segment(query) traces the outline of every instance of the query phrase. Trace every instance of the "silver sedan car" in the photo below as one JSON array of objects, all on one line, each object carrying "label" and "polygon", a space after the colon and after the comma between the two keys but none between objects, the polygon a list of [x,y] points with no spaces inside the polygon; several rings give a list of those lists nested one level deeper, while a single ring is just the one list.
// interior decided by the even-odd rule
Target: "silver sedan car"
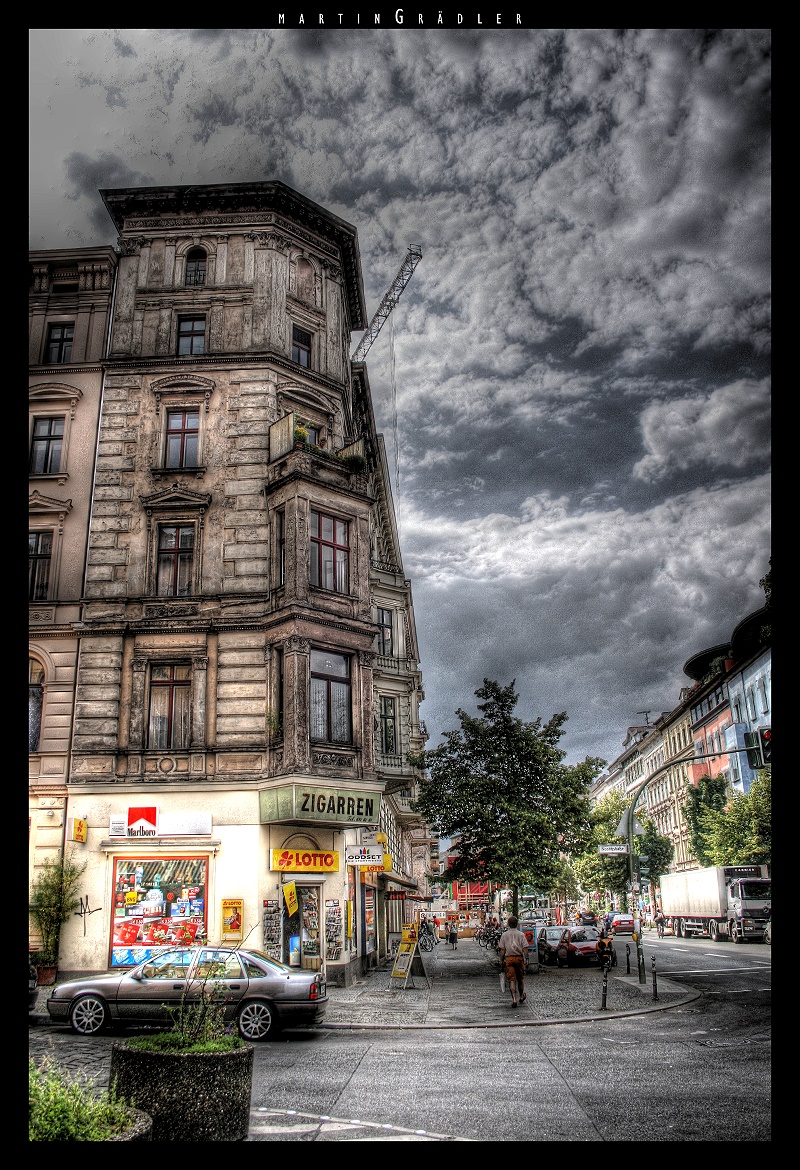
[{"label": "silver sedan car", "polygon": [[159,954],[123,972],[94,975],[57,984],[47,1000],[47,1009],[52,1022],[68,1022],[73,1030],[82,1035],[94,1035],[112,1024],[170,1024],[170,1011],[199,998],[202,989],[212,982],[214,993],[224,1004],[225,1018],[236,1022],[240,1035],[247,1041],[259,1041],[283,1027],[316,1025],[323,1020],[327,1004],[326,982],[322,972],[292,969],[256,950],[227,947],[204,946],[176,948]]}]

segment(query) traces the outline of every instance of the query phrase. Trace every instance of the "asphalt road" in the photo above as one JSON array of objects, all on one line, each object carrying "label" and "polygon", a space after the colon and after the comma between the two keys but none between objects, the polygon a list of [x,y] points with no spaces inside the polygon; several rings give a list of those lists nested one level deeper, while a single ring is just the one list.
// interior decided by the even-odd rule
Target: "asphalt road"
[{"label": "asphalt road", "polygon": [[[771,1141],[770,948],[763,945],[712,944],[707,940],[655,939],[644,943],[649,979],[653,954],[664,978],[704,992],[692,1004],[644,1015],[523,1028],[348,1032],[286,1032],[278,1039],[256,1046],[250,1141],[725,1141]],[[31,1028],[31,1051],[36,1058],[49,1051],[60,1064],[93,1076],[99,1088],[107,1082],[112,1035],[88,1039],[74,1036],[67,1028]],[[619,938],[620,962],[625,963],[625,938]],[[636,970],[635,946],[631,946],[632,971]]]}]

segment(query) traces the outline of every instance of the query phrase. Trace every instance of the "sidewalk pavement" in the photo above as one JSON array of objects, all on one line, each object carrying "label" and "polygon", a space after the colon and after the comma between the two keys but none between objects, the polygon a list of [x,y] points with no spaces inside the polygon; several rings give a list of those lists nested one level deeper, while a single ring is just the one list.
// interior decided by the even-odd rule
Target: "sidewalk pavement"
[{"label": "sidewalk pavement", "polygon": [[[635,946],[631,945],[631,974],[627,974],[623,945],[617,942],[618,966],[612,969],[607,980],[605,1010],[602,1005],[603,974],[594,966],[584,969],[540,967],[533,960],[525,979],[526,1001],[513,1008],[509,992],[500,990],[500,956],[469,939],[461,939],[455,951],[442,940],[431,952],[421,954],[427,976],[413,975],[404,987],[391,977],[392,963],[373,969],[351,987],[329,986],[327,1015],[318,1030],[382,1030],[386,1029],[531,1027],[560,1023],[597,1020],[660,1011],[692,1002],[702,994],[657,975],[657,1000],[653,996],[652,974],[648,971],[646,984],[639,984]],[[50,989],[42,988],[30,1023],[50,1024],[45,1004]]]}]

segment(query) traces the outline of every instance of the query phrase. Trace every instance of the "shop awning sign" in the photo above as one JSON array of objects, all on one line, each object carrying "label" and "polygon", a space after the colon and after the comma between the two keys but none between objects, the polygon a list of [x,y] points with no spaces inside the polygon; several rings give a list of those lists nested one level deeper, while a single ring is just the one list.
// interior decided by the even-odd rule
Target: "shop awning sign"
[{"label": "shop awning sign", "polygon": [[384,854],[382,845],[350,847],[345,850],[345,864],[355,866],[376,866],[382,870],[384,866]]},{"label": "shop awning sign", "polygon": [[302,822],[325,825],[374,826],[380,822],[381,793],[376,790],[343,788],[310,784],[291,784],[263,790],[259,794],[261,823],[291,823]]}]

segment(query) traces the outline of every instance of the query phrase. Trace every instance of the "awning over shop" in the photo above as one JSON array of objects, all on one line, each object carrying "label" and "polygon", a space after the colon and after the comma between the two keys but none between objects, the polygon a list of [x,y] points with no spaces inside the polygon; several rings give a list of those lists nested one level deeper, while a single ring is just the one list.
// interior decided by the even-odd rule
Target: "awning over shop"
[{"label": "awning over shop", "polygon": [[382,871],[378,875],[379,880],[395,883],[403,887],[413,890],[418,890],[418,884],[416,880],[410,880],[394,871]]}]

